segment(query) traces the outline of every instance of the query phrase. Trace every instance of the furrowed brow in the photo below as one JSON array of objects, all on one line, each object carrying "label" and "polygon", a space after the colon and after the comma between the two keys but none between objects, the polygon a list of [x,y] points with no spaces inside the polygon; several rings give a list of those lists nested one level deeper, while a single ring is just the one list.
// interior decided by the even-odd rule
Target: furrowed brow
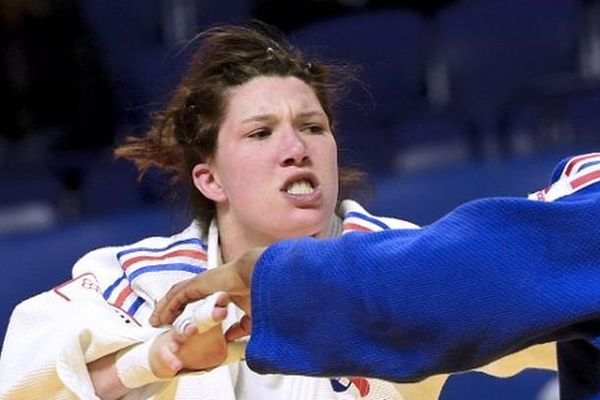
[{"label": "furrowed brow", "polygon": [[253,115],[249,117],[242,120],[241,123],[262,122],[266,122],[271,121],[276,118],[272,115],[268,114],[256,114],[258,115]]}]

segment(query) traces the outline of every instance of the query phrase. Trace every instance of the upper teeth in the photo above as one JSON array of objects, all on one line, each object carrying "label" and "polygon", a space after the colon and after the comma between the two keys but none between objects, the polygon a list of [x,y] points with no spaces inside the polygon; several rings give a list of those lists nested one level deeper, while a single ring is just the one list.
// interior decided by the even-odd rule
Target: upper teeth
[{"label": "upper teeth", "polygon": [[309,181],[305,180],[301,180],[293,183],[289,186],[287,187],[286,192],[290,194],[301,195],[307,194],[311,194],[314,190],[313,186],[312,185]]}]

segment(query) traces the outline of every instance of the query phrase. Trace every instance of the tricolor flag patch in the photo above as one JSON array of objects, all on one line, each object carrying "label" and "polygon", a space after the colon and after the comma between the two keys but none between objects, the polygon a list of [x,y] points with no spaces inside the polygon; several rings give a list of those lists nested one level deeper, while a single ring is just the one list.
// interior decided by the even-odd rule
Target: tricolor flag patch
[{"label": "tricolor flag patch", "polygon": [[207,251],[207,245],[199,239],[191,238],[178,241],[162,247],[145,246],[131,247],[117,253],[117,258],[123,270],[123,275],[112,283],[103,293],[104,298],[113,305],[126,311],[133,316],[144,302],[143,298],[136,295],[131,286],[137,279],[157,273],[167,271],[181,273],[184,280],[188,275],[193,276],[206,270]]}]

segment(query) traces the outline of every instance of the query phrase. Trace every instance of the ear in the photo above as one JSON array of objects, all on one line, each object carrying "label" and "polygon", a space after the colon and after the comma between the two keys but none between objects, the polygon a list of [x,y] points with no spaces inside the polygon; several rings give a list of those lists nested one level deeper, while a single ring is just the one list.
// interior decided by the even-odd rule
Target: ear
[{"label": "ear", "polygon": [[220,183],[218,176],[213,171],[210,164],[205,163],[195,165],[192,171],[192,179],[195,187],[207,198],[217,203],[226,201],[227,197]]}]

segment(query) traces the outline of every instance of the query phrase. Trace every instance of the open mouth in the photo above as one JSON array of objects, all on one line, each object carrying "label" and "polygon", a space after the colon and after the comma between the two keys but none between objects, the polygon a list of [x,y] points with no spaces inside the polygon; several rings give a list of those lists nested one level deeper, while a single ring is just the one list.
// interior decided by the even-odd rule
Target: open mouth
[{"label": "open mouth", "polygon": [[305,174],[297,175],[288,179],[281,189],[282,192],[292,195],[299,196],[309,195],[314,193],[318,187],[318,183],[315,177],[312,174],[306,173]]},{"label": "open mouth", "polygon": [[310,181],[306,179],[301,179],[303,180],[296,181],[287,186],[284,191],[289,194],[296,195],[305,195],[313,193],[315,189],[313,185]]}]

